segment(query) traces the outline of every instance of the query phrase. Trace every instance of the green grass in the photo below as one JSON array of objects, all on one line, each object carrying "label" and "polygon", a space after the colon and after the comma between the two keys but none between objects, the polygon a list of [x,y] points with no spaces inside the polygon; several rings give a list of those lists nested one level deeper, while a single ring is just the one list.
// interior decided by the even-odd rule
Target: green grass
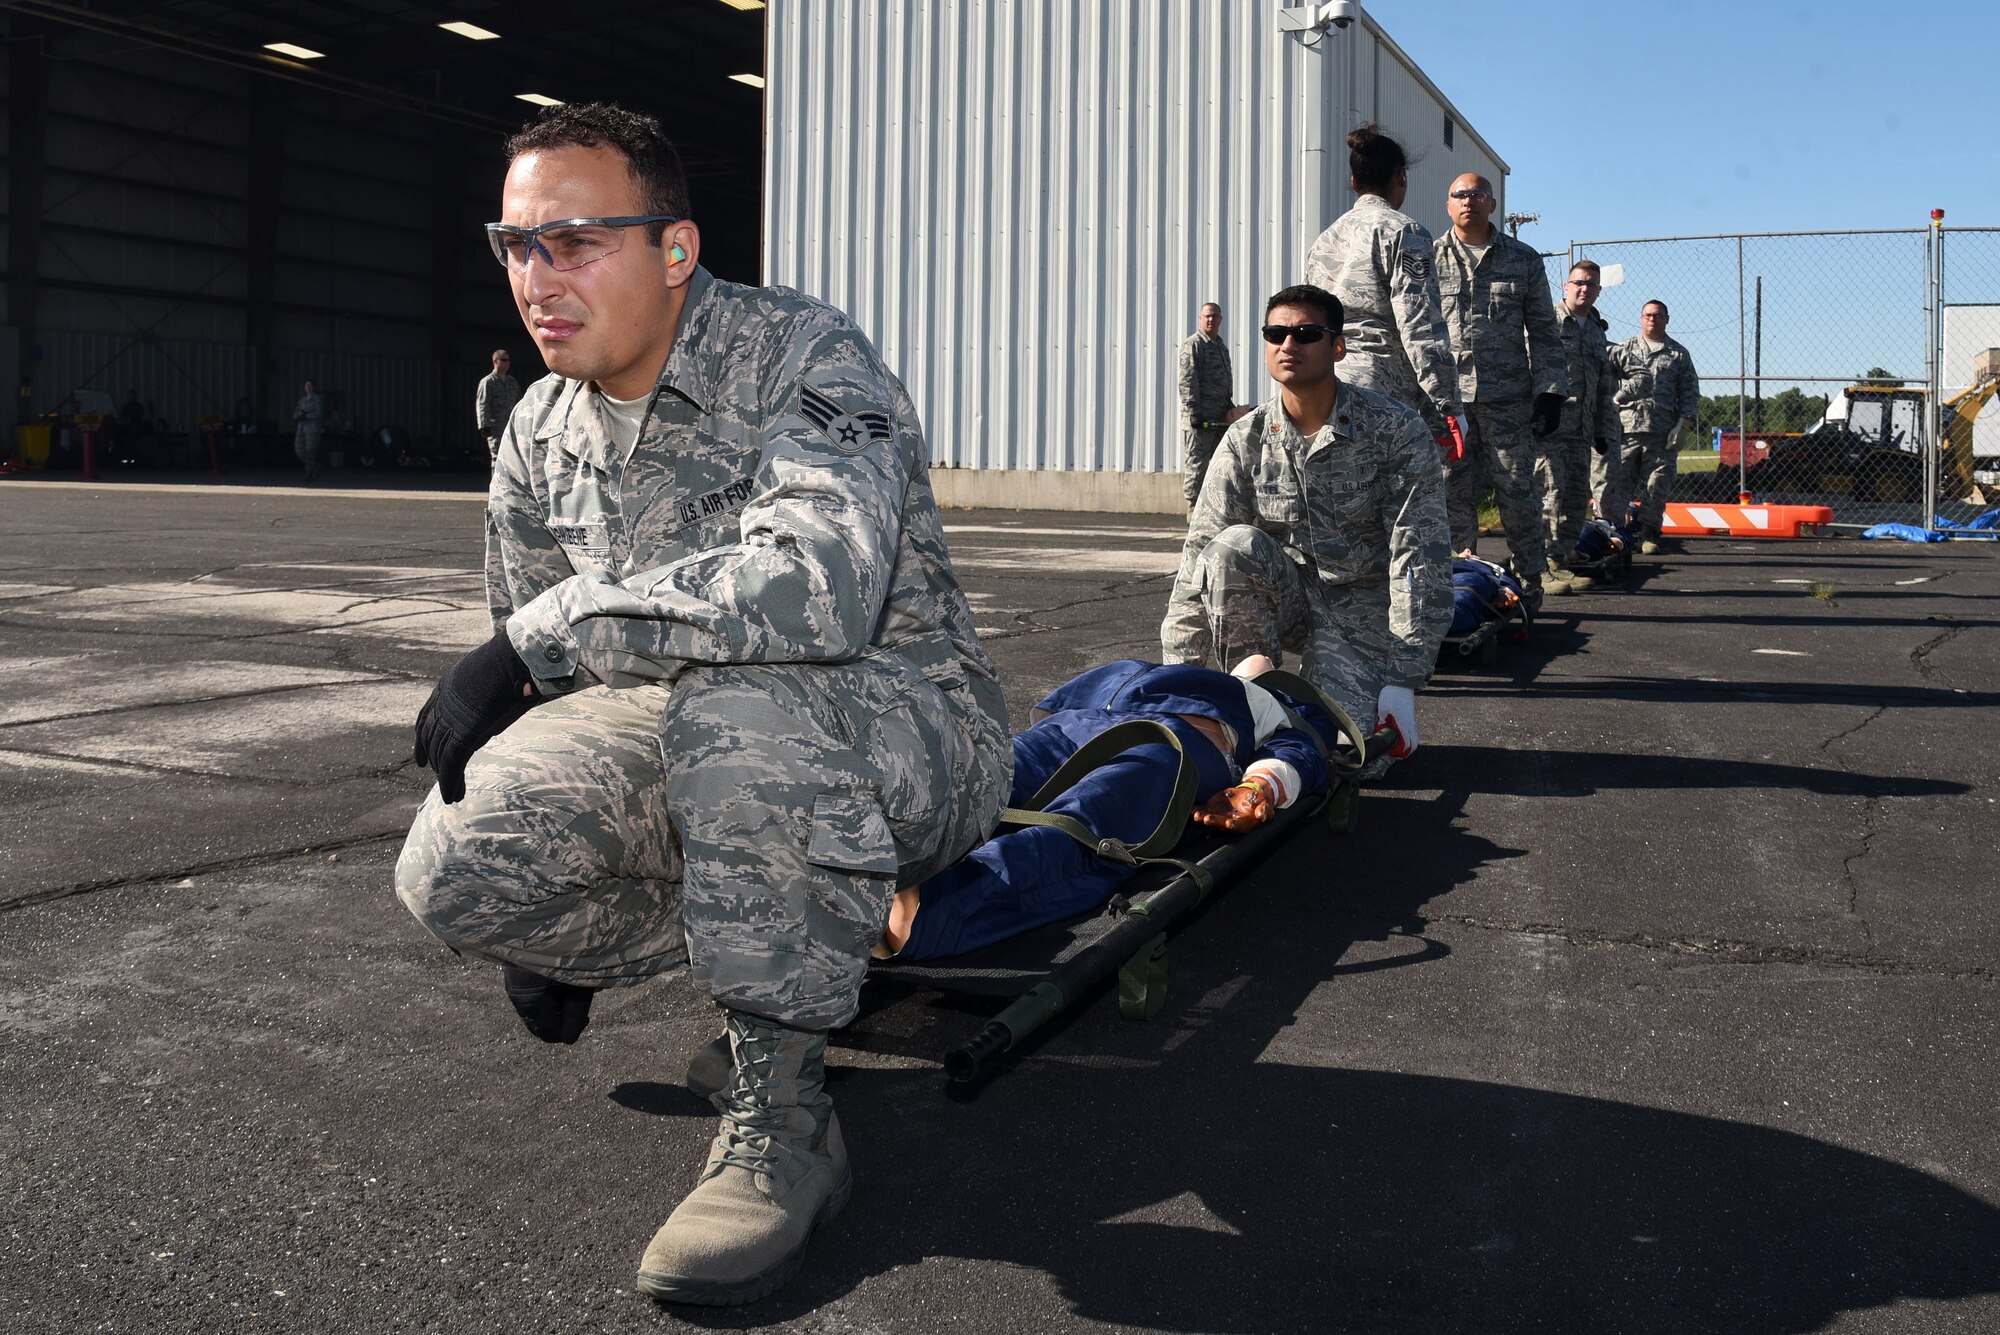
[{"label": "green grass", "polygon": [[[1714,474],[1719,470],[1720,452],[1713,450],[1682,450],[1676,456],[1676,475]],[[1481,532],[1498,532],[1500,527],[1499,511],[1493,491],[1489,488],[1481,493],[1478,504],[1478,521]]]}]

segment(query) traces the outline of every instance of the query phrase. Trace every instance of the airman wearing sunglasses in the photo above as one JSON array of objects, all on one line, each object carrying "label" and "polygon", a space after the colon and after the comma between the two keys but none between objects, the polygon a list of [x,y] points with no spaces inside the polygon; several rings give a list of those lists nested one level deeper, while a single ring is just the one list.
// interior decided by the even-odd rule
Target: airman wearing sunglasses
[{"label": "airman wearing sunglasses", "polygon": [[[637,985],[686,963],[729,1037],[732,1072],[714,1101],[722,1117],[705,1169],[644,1251],[637,1280],[642,1292],[684,1303],[739,1304],[767,1294],[798,1268],[808,1237],[847,1201],[852,1175],[824,1078],[825,1032],[854,1018],[860,982],[898,886],[920,883],[992,832],[1012,768],[1007,709],[952,569],[928,476],[926,440],[910,397],[848,317],[793,290],[739,287],[705,272],[678,158],[656,120],[600,105],[557,108],[511,140],[500,221],[487,229],[525,324],[552,373],[532,386],[505,426],[489,498],[487,584],[497,634],[448,670],[418,718],[416,756],[439,780],[411,829],[395,878],[399,897],[432,932],[462,955],[500,965],[507,999],[536,1038],[575,1043],[597,989]],[[604,1162],[602,1184],[669,1201],[680,1169]],[[565,1126],[516,1108],[522,1136],[558,1137]]]},{"label": "airman wearing sunglasses", "polygon": [[1451,566],[1442,472],[1432,434],[1417,412],[1388,396],[1346,383],[1334,371],[1345,352],[1342,303],[1320,287],[1299,284],[1269,298],[1263,331],[1266,366],[1279,391],[1228,428],[1214,456],[1194,509],[1162,630],[1163,661],[1224,666],[1258,653],[1278,662],[1285,652],[1366,731],[1392,717],[1402,737],[1398,758],[1416,749],[1414,693],[1427,680],[1452,614]]},{"label": "airman wearing sunglasses", "polygon": [[1433,243],[1438,284],[1456,358],[1459,390],[1470,426],[1465,455],[1447,465],[1447,500],[1454,550],[1476,552],[1478,537],[1477,497],[1482,482],[1493,486],[1513,562],[1524,579],[1537,579],[1545,595],[1574,592],[1566,573],[1551,566],[1535,465],[1543,449],[1538,442],[1557,428],[1569,377],[1540,254],[1491,223],[1497,199],[1486,177],[1466,172],[1452,181],[1447,205],[1454,226]]}]

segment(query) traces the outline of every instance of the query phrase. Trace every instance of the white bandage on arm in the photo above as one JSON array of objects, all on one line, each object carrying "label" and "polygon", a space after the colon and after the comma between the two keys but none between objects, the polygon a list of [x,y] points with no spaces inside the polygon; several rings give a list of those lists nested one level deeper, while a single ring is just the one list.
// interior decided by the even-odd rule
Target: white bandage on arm
[{"label": "white bandage on arm", "polygon": [[1275,785],[1278,797],[1276,805],[1280,808],[1287,808],[1295,802],[1302,788],[1302,781],[1297,771],[1289,762],[1274,758],[1265,758],[1254,761],[1246,769],[1244,779],[1261,776]]}]

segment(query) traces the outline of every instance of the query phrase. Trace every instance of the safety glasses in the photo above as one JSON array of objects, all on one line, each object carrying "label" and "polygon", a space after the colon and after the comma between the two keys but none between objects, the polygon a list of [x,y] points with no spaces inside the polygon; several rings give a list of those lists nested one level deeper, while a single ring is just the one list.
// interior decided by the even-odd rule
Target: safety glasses
[{"label": "safety glasses", "polygon": [[521,270],[536,253],[555,271],[570,271],[621,250],[628,227],[650,224],[671,224],[682,220],[669,214],[564,219],[529,228],[489,222],[485,228],[494,257],[509,270]]},{"label": "safety glasses", "polygon": [[1263,325],[1261,331],[1265,341],[1273,346],[1280,345],[1289,337],[1299,344],[1304,345],[1316,343],[1333,331],[1328,326],[1317,324],[1285,325]]}]

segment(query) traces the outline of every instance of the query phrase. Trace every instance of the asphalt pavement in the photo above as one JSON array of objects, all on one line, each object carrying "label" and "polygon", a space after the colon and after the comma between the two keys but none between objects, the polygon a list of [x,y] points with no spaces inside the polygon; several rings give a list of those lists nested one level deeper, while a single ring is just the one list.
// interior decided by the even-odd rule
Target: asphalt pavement
[{"label": "asphalt pavement", "polygon": [[[680,978],[602,996],[580,1045],[551,1050],[522,1033],[489,970],[454,958],[395,903],[390,871],[428,777],[409,763],[410,722],[440,670],[487,635],[474,495],[12,482],[0,494],[0,1330],[41,1331],[857,1331],[1964,1332],[2000,1330],[2000,922],[1992,866],[2000,834],[2000,553],[1992,546],[1706,540],[1642,563],[1629,589],[1550,601],[1534,639],[1488,669],[1451,663],[1418,699],[1423,748],[1368,794],[1354,834],[1306,833],[1175,937],[1169,1004],[1151,1023],[1124,1022],[1108,996],[1082,1008],[969,1094],[948,1092],[936,1059],[986,1014],[962,998],[871,989],[871,1009],[829,1054],[858,1189],[791,1285],[764,1303],[716,1313],[659,1307],[630,1290],[644,1242],[695,1178],[714,1119],[677,1081],[716,1018]],[[1058,680],[1111,657],[1152,656],[1180,533],[1167,518],[982,512],[947,515],[952,550],[1017,717]]]}]

